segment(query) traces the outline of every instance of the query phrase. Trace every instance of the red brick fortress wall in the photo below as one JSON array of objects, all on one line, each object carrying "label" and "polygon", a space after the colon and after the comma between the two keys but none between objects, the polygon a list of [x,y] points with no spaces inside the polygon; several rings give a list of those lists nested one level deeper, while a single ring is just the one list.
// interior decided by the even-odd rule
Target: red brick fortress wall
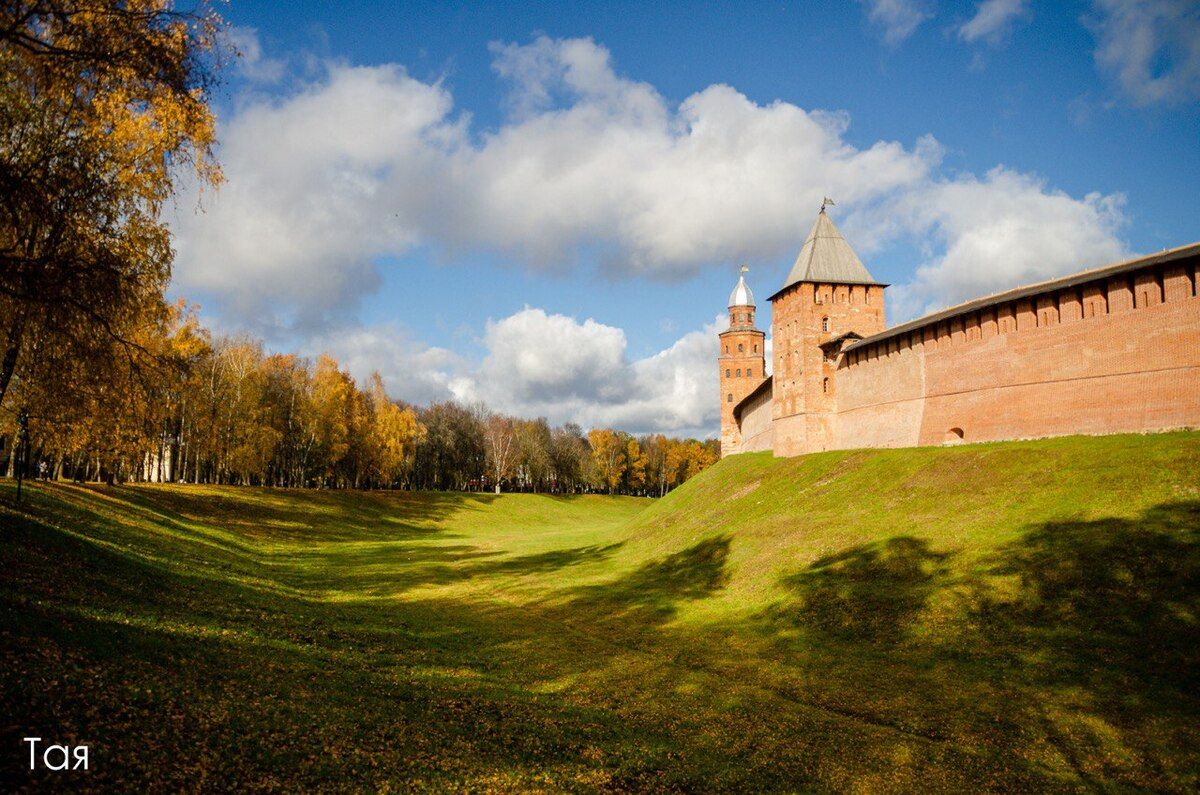
[{"label": "red brick fortress wall", "polygon": [[774,450],[778,456],[789,456],[836,447],[836,361],[828,360],[820,345],[843,333],[854,332],[864,337],[882,331],[885,325],[883,285],[859,285],[798,282],[775,295],[772,304],[774,420]]},{"label": "red brick fortress wall", "polygon": [[1197,294],[1197,253],[1190,249],[1188,255],[1088,280],[1061,280],[1042,291],[953,314],[878,340],[866,340],[843,355],[837,370],[837,447],[906,446],[1067,435],[1151,431],[1200,426],[1200,298]]}]

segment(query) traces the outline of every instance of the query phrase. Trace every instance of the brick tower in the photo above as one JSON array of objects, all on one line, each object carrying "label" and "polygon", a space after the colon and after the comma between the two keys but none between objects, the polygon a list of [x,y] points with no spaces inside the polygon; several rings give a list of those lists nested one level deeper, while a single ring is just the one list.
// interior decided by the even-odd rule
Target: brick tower
[{"label": "brick tower", "polygon": [[841,348],[852,340],[884,331],[884,285],[875,280],[829,218],[824,204],[781,290],[769,298],[772,303],[774,448],[776,455],[786,456],[831,449],[836,429],[836,370]]},{"label": "brick tower", "polygon": [[721,415],[721,443],[723,455],[736,451],[741,440],[733,413],[733,408],[765,379],[765,333],[755,327],[755,305],[753,295],[743,279],[748,267],[742,266],[738,282],[728,299],[729,328],[719,335],[720,351],[718,359],[719,371]]}]

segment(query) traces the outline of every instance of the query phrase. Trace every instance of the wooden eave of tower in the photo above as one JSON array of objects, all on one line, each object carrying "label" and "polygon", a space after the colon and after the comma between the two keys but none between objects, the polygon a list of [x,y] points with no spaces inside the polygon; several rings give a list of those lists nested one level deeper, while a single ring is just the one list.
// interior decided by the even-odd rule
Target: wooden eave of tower
[{"label": "wooden eave of tower", "polygon": [[831,350],[839,351],[843,344],[863,339],[863,336],[852,331],[847,331],[818,345],[827,352]]}]

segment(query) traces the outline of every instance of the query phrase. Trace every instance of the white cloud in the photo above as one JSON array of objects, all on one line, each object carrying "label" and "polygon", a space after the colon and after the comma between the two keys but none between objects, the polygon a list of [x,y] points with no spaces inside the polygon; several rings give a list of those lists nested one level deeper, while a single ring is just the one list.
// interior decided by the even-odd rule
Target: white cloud
[{"label": "white cloud", "polygon": [[689,275],[708,264],[785,256],[821,196],[828,193],[846,204],[875,202],[927,175],[940,159],[940,146],[930,137],[911,148],[884,140],[862,149],[846,143],[847,114],[804,110],[785,101],[759,106],[729,86],[713,85],[672,106],[650,86],[615,75],[606,50],[587,39],[553,40],[543,37],[526,46],[496,46],[496,70],[510,85],[514,116],[498,128],[473,139],[467,117],[456,117],[448,90],[413,79],[399,66],[354,67],[330,63],[323,79],[279,101],[256,100],[221,124],[221,155],[228,181],[198,215],[185,214],[175,224],[178,249],[175,286],[184,293],[212,296],[246,322],[263,327],[300,324],[318,328],[378,283],[376,260],[425,244],[447,251],[486,250],[536,268],[569,268],[581,250],[601,251],[607,268],[667,278]]},{"label": "white cloud", "polygon": [[444,135],[451,98],[439,88],[411,79],[399,66],[352,67],[332,65],[325,81],[277,103],[260,101],[247,107],[221,126],[221,161],[228,179],[215,195],[206,196],[204,213],[184,214],[175,223],[177,255],[176,288],[216,295],[227,311],[250,325],[269,328],[282,322],[318,327],[333,313],[378,286],[375,257],[409,248],[417,239],[417,231],[397,215],[388,193],[393,184],[408,184],[415,194],[423,189],[421,176],[439,136]]},{"label": "white cloud", "polygon": [[889,288],[890,318],[893,322],[987,294],[1119,260],[1129,254],[1117,235],[1123,221],[1123,195],[1088,194],[1081,201],[1059,191],[1050,191],[1040,179],[998,166],[981,179],[971,176],[932,184],[922,190],[910,192],[886,212],[916,238],[936,241],[936,247],[929,247],[929,258],[917,270],[911,282]]},{"label": "white cloud", "polygon": [[958,36],[963,40],[969,42],[984,40],[992,44],[998,44],[1010,30],[1015,22],[1029,13],[1029,0],[985,0],[977,5],[975,16],[957,28]]},{"label": "white cloud", "polygon": [[914,0],[858,0],[868,8],[868,19],[883,30],[885,40],[888,44],[896,45],[908,38],[922,22],[932,16],[925,3]]},{"label": "white cloud", "polygon": [[553,422],[575,421],[587,427],[608,426],[635,432],[659,431],[680,434],[705,434],[713,432],[719,419],[716,355],[720,320],[683,336],[670,347],[645,359],[629,360],[625,332],[591,319],[583,321],[535,308],[527,308],[504,319],[488,323],[483,342],[487,352],[480,366],[453,383],[454,397],[465,402],[481,400],[494,409],[523,416],[545,416]]},{"label": "white cloud", "polygon": [[1193,0],[1095,0],[1095,16],[1088,20],[1097,40],[1095,59],[1101,70],[1114,75],[1124,93],[1136,103],[1142,105],[1186,101],[1200,99],[1200,5]]}]

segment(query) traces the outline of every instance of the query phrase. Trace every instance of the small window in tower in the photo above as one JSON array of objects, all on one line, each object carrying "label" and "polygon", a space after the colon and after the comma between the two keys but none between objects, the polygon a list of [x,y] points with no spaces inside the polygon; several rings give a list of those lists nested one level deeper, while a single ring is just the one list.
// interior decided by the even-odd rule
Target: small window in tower
[{"label": "small window in tower", "polygon": [[738,345],[738,352],[744,352],[744,344],[740,343]]},{"label": "small window in tower", "polygon": [[823,393],[828,393],[829,389],[829,377],[824,378],[822,383],[823,389]]},{"label": "small window in tower", "polygon": [[752,372],[752,368],[747,368],[746,372],[746,376],[748,377],[752,377],[753,373]]},{"label": "small window in tower", "polygon": [[757,344],[754,344],[753,347],[753,352],[757,353],[758,352],[758,348]]},{"label": "small window in tower", "polygon": [[728,378],[731,377],[731,370],[727,368],[725,372],[725,376]]},{"label": "small window in tower", "polygon": [[736,377],[741,377],[742,373],[742,371],[739,367],[736,372]]},{"label": "small window in tower", "polygon": [[826,333],[830,331],[830,321],[828,317],[824,317],[822,320],[822,331]]},{"label": "small window in tower", "polygon": [[731,393],[727,394],[727,402],[732,402],[733,397]]}]

